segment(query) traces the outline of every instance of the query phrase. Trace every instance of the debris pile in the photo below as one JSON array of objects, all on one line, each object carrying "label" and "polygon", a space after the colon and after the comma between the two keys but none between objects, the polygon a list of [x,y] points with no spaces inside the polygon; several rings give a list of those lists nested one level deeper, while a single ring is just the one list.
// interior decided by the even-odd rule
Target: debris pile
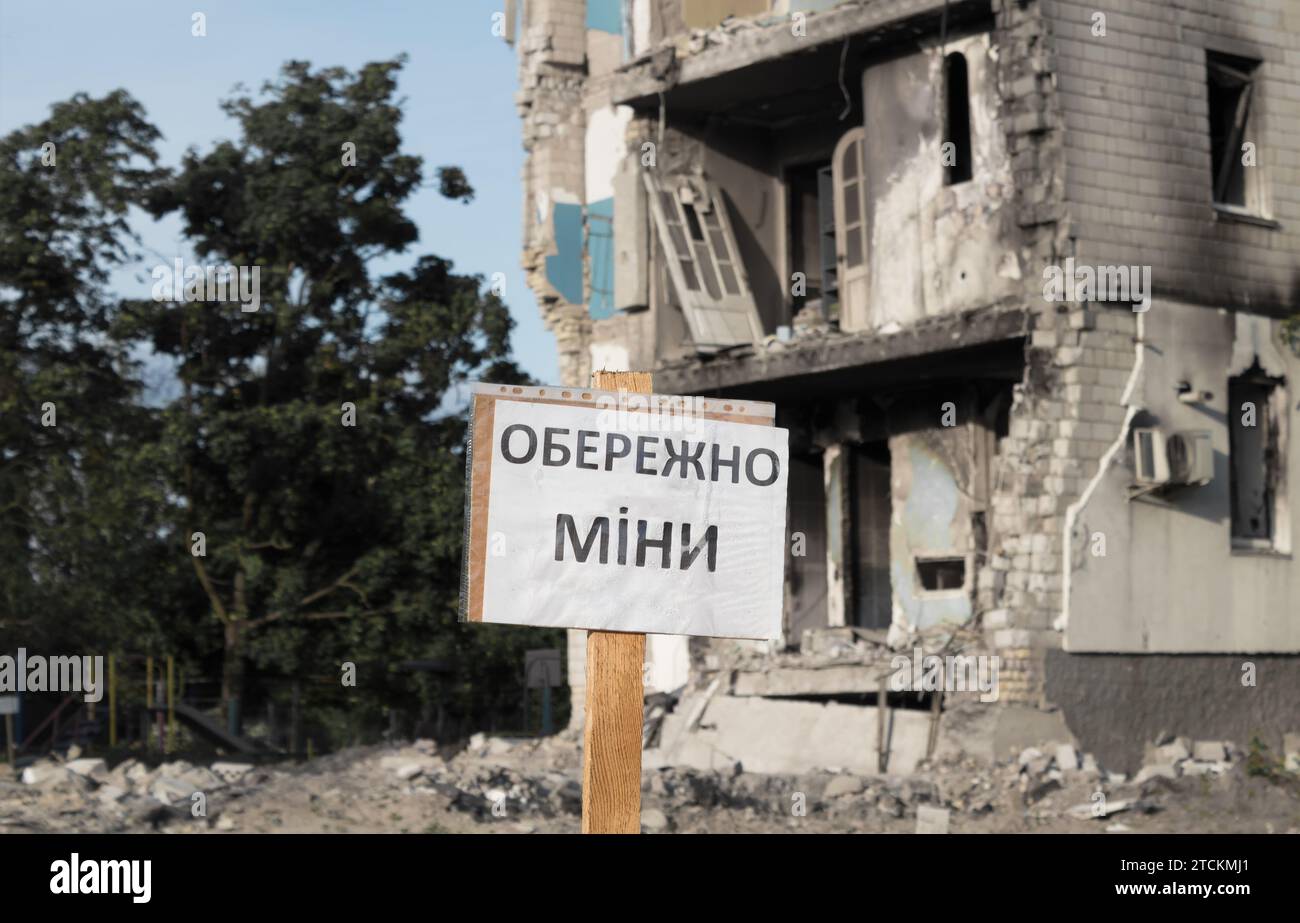
[{"label": "debris pile", "polygon": [[[1249,754],[1230,743],[1171,739],[1149,747],[1146,763],[1133,777],[1109,771],[1068,743],[1025,748],[1016,758],[995,764],[962,754],[923,764],[911,775],[863,775],[829,769],[795,776],[752,773],[737,763],[714,771],[668,766],[643,773],[642,826],[646,832],[1079,832],[1176,831],[1300,832],[1300,775],[1254,767]],[[221,761],[202,766],[175,759],[151,766],[133,758],[114,764],[76,752],[30,764],[15,776],[0,775],[0,832],[577,832],[581,808],[581,751],[575,734],[539,739],[473,737],[466,747],[444,748],[429,740],[349,749],[305,762],[266,765]]]}]

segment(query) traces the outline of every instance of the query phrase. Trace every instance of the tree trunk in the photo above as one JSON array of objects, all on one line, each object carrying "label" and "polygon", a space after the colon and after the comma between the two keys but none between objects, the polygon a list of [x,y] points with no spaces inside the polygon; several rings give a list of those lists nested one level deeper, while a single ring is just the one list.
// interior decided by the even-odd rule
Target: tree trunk
[{"label": "tree trunk", "polygon": [[242,621],[232,619],[225,625],[224,638],[224,652],[222,682],[222,703],[226,713],[227,729],[230,734],[241,735],[241,706],[243,675],[243,644]]}]

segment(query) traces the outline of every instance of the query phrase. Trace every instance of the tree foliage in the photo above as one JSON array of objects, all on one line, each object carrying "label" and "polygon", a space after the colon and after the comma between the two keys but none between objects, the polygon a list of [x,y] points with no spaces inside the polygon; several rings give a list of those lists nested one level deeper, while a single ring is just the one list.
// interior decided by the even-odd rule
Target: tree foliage
[{"label": "tree foliage", "polygon": [[[407,270],[376,275],[375,261],[408,251],[419,235],[402,206],[425,189],[423,159],[402,150],[397,82],[401,58],[350,71],[291,62],[254,97],[245,91],[221,104],[238,125],[238,138],[187,151],[175,172],[158,169],[152,146],[159,136],[126,94],[61,104],[49,121],[4,139],[3,248],[0,282],[17,294],[5,303],[0,391],[5,453],[0,485],[5,503],[41,509],[3,518],[5,548],[19,557],[1,565],[7,612],[80,609],[95,623],[116,605],[128,605],[138,624],[133,634],[111,618],[85,638],[117,646],[186,644],[199,669],[221,672],[223,700],[238,702],[248,694],[247,672],[336,683],[344,662],[358,664],[358,685],[321,698],[370,723],[387,706],[429,709],[431,701],[472,722],[518,695],[523,647],[554,643],[558,634],[481,628],[457,623],[464,502],[464,421],[451,409],[457,386],[472,378],[509,382],[526,380],[510,358],[511,319],[501,298],[436,255],[420,255]],[[260,309],[244,310],[239,302],[140,297],[116,303],[103,294],[109,268],[128,257],[126,209],[138,203],[156,217],[176,213],[199,264],[258,270]],[[179,386],[163,406],[146,406],[130,357],[143,351],[171,362]],[[460,168],[440,167],[433,186],[446,197],[469,203],[474,191]],[[436,658],[452,665],[452,676],[440,681],[393,671],[395,662]],[[47,134],[61,139],[57,169],[45,173],[32,158]],[[62,402],[57,431],[40,431],[34,410],[45,398]]]},{"label": "tree foliage", "polygon": [[161,563],[162,548],[152,531],[165,506],[159,484],[150,471],[138,468],[135,448],[150,437],[153,422],[139,402],[140,390],[128,345],[110,337],[119,305],[104,293],[111,270],[130,259],[135,241],[126,217],[165,176],[153,147],[159,136],[135,100],[119,90],[97,100],[81,94],[54,106],[49,118],[0,138],[0,641],[52,646],[71,636],[97,644],[121,634],[149,634],[154,626],[145,576]]}]

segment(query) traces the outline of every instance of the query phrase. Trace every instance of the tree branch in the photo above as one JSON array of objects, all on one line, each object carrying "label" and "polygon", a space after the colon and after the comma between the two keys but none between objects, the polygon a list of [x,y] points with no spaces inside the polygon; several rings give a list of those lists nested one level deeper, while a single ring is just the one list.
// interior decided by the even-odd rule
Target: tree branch
[{"label": "tree branch", "polygon": [[230,619],[227,611],[208,574],[200,556],[191,553],[190,555],[200,583],[208,597],[218,619],[224,623],[229,623]]},{"label": "tree branch", "polygon": [[354,613],[340,610],[306,613],[298,613],[284,610],[280,610],[254,620],[249,620],[244,623],[245,627],[249,629],[259,628],[267,624],[288,619],[297,619],[303,621],[318,621],[371,616],[392,611],[391,605],[382,608]]},{"label": "tree branch", "polygon": [[[330,584],[315,591],[302,598],[292,610],[278,610],[254,620],[245,620],[244,624],[251,629],[289,617],[295,616],[310,620],[328,617],[345,617],[346,613],[331,613],[323,615],[319,613],[304,613],[298,616],[298,610],[324,598],[340,588],[350,589],[360,597],[363,603],[368,602],[365,594],[348,580],[358,572],[355,564],[349,570]],[[374,612],[385,611],[381,609]]]}]

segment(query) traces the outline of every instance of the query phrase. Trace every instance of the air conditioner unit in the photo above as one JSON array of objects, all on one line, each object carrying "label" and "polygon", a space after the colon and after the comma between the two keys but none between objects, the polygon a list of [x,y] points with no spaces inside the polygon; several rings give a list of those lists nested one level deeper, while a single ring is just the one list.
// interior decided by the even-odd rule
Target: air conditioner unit
[{"label": "air conditioner unit", "polygon": [[1207,485],[1213,479],[1213,452],[1210,433],[1206,431],[1179,431],[1167,434],[1156,428],[1139,428],[1134,430],[1135,478],[1138,484],[1148,486],[1183,485]]},{"label": "air conditioner unit", "polygon": [[1163,485],[1169,483],[1169,469],[1164,434],[1156,428],[1139,428],[1134,430],[1135,479],[1138,484],[1153,486]]},{"label": "air conditioner unit", "polygon": [[1177,484],[1190,485],[1206,485],[1213,479],[1214,463],[1211,435],[1208,431],[1179,431],[1171,434],[1166,441],[1166,452],[1170,481]]}]

